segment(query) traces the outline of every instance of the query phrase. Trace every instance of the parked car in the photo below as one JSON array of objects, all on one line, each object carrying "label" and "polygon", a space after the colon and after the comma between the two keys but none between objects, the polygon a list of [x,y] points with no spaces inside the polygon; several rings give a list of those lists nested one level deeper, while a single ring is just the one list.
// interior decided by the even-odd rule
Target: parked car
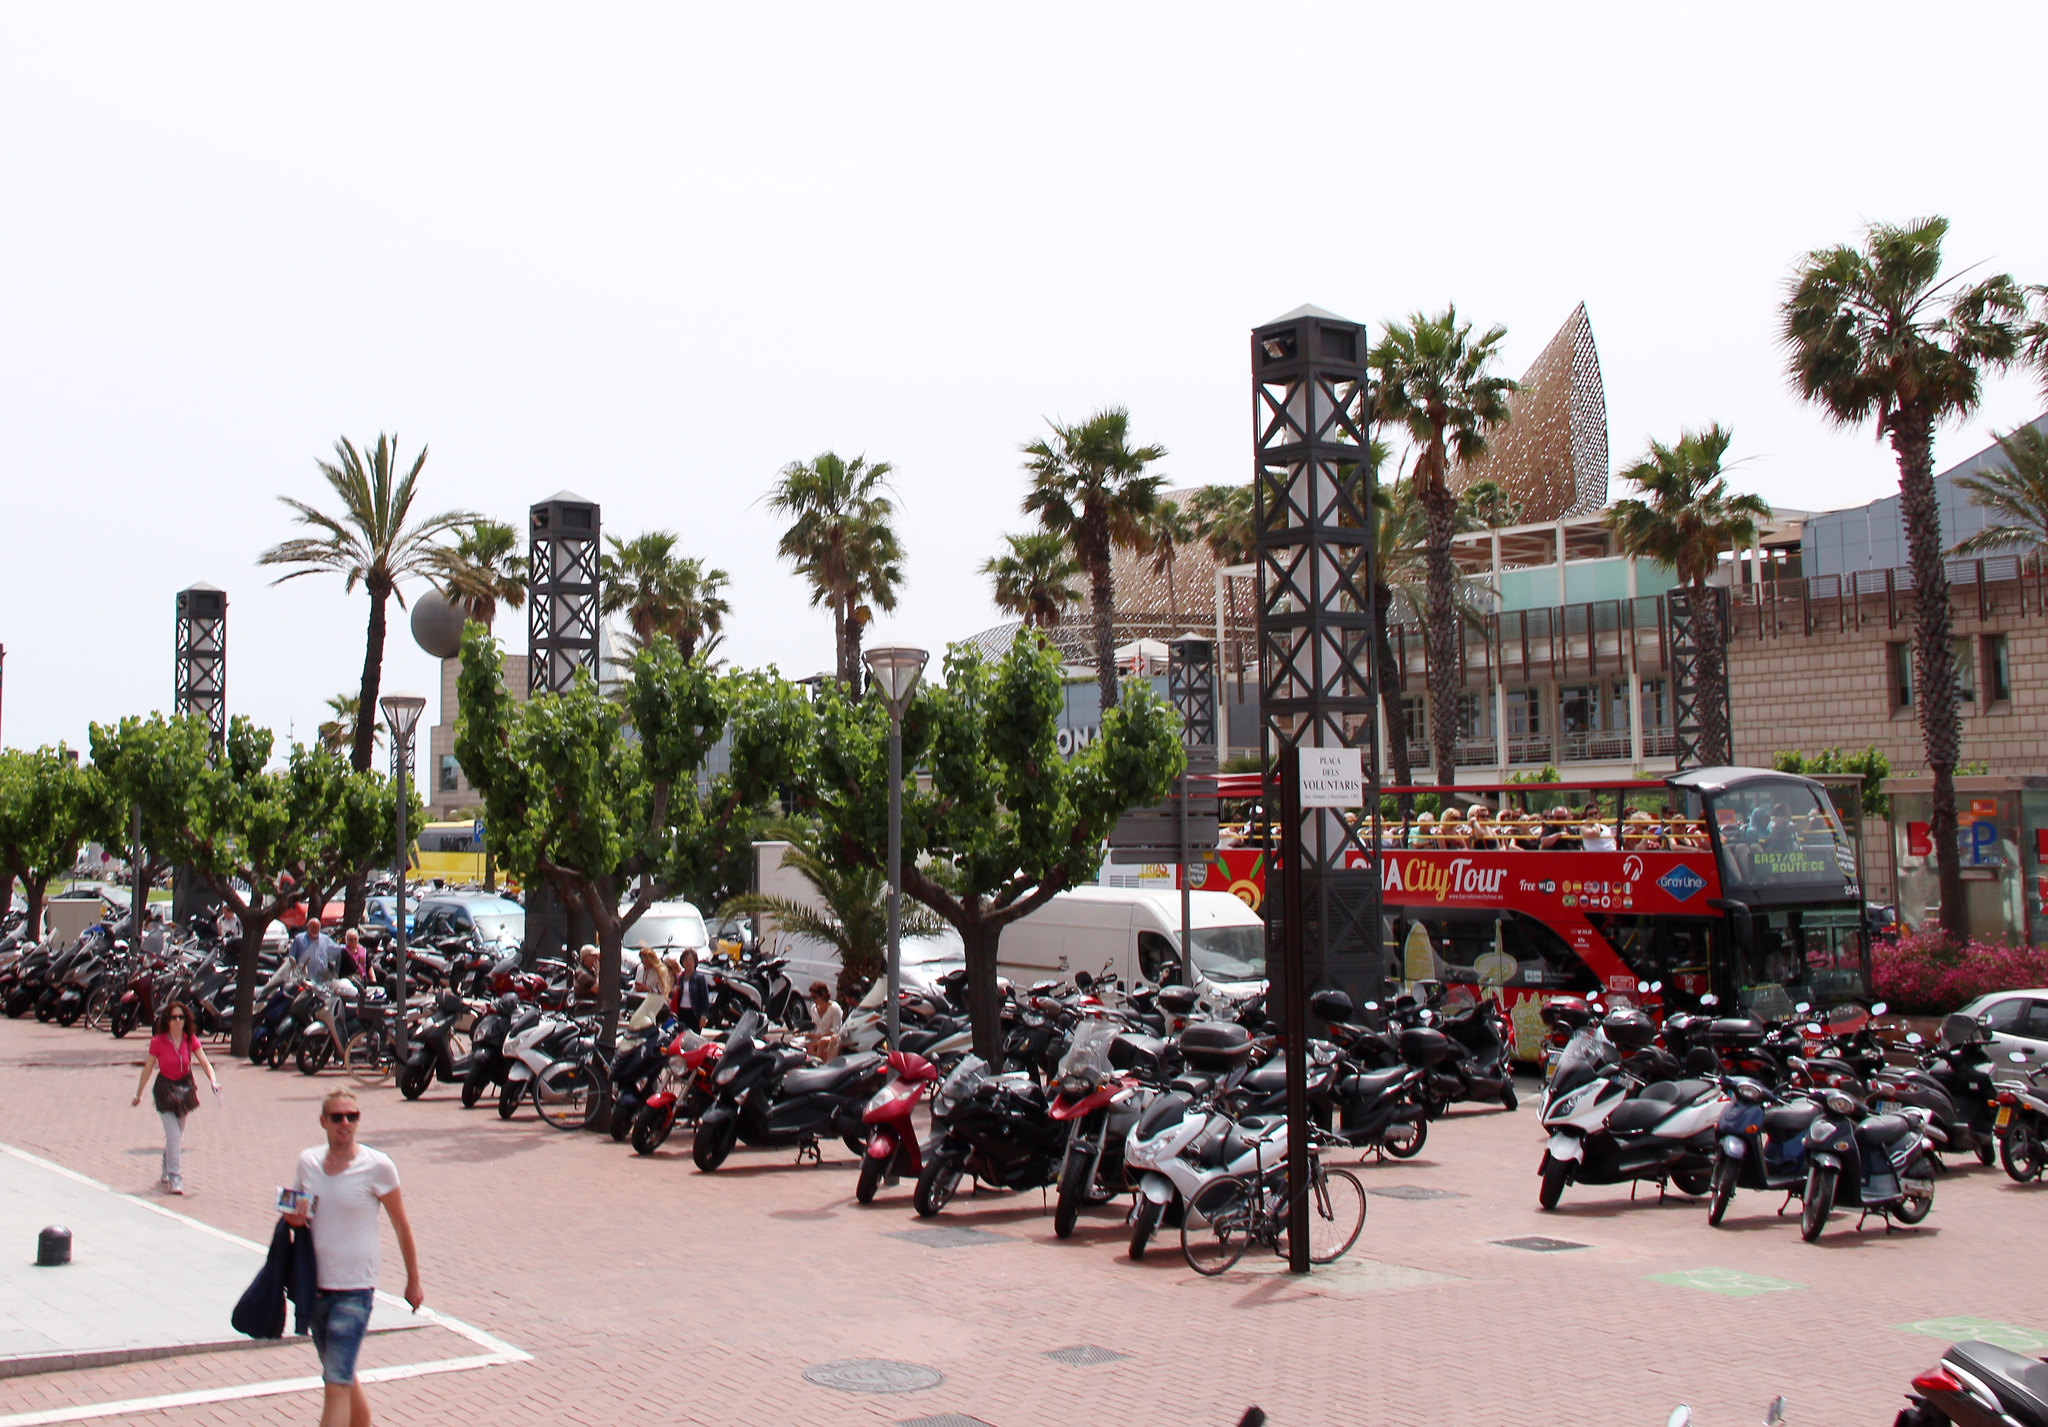
[{"label": "parked car", "polygon": [[652,903],[624,936],[621,951],[621,965],[629,968],[637,964],[639,947],[653,947],[665,957],[679,959],[684,950],[695,950],[701,959],[708,956],[710,937],[705,921],[698,908],[688,901],[672,900]]},{"label": "parked car", "polygon": [[2012,1063],[2010,1057],[2013,1052],[2022,1052],[2032,1066],[2048,1065],[2048,987],[1986,994],[1975,999],[1962,1008],[1962,1012],[1987,1024],[1993,1036],[1987,1050],[1994,1067],[2000,1071]]},{"label": "parked car", "polygon": [[485,944],[516,948],[524,942],[526,914],[522,905],[498,894],[486,892],[436,892],[423,897],[413,918],[412,938],[426,944],[457,936],[470,936]]},{"label": "parked car", "polygon": [[[902,985],[908,988],[927,992],[935,989],[940,977],[965,965],[964,944],[956,930],[948,926],[929,936],[904,935],[900,943]],[[820,981],[836,987],[841,960],[836,948],[820,940],[778,932],[769,937],[770,953],[786,958],[785,974],[801,989]]]}]

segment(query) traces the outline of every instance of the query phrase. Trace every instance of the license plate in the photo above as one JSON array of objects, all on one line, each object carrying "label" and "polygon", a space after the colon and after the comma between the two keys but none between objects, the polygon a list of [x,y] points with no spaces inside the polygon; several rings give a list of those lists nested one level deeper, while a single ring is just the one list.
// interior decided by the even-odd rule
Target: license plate
[{"label": "license plate", "polygon": [[1902,1102],[1886,1100],[1877,1102],[1877,1108],[1880,1113],[1889,1114],[1899,1112]]},{"label": "license plate", "polygon": [[1995,1127],[2002,1130],[2007,1127],[2011,1120],[2013,1112],[2012,1107],[2001,1107],[1996,1116]]}]

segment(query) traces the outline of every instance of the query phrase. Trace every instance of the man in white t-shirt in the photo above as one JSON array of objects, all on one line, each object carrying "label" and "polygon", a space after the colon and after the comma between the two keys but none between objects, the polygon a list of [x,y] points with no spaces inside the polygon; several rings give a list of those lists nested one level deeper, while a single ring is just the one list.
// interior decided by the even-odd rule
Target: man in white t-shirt
[{"label": "man in white t-shirt", "polygon": [[307,1210],[287,1216],[295,1227],[310,1223],[318,1269],[310,1329],[321,1360],[324,1394],[321,1427],[369,1427],[370,1407],[356,1376],[356,1359],[368,1324],[380,1269],[379,1206],[389,1215],[406,1268],[405,1300],[417,1312],[423,1299],[414,1240],[403,1205],[396,1168],[388,1156],[355,1142],[361,1111],[352,1093],[340,1089],[325,1096],[320,1113],[327,1143],[300,1153],[293,1188],[312,1198]]}]

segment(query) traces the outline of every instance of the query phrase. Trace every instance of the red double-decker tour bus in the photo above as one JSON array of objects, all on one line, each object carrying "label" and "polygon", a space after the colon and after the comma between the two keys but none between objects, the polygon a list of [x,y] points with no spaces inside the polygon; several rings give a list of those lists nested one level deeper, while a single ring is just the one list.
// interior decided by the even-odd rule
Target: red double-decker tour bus
[{"label": "red double-decker tour bus", "polygon": [[[1868,997],[1869,944],[1854,849],[1824,786],[1809,779],[1762,769],[1719,767],[1672,775],[1660,781],[1480,784],[1388,790],[1423,811],[1383,818],[1383,901],[1390,978],[1410,983],[1432,979],[1502,1001],[1516,1030],[1517,1055],[1534,1060],[1542,1042],[1541,1004],[1552,997],[1601,991],[1651,1006],[1691,1009],[1710,991],[1723,1007],[1783,1018],[1802,1000],[1821,1005]],[[1232,891],[1259,906],[1269,861],[1255,804],[1245,802],[1238,847],[1224,847],[1196,874],[1198,887]],[[1256,795],[1256,779],[1224,794]],[[1638,993],[1644,982],[1661,984],[1658,994]]]}]

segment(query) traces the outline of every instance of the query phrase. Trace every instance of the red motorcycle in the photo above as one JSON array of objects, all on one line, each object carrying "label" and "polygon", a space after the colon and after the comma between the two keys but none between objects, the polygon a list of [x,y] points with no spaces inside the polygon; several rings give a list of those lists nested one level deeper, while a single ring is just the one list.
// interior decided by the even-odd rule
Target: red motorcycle
[{"label": "red motorcycle", "polygon": [[865,1107],[862,1119],[870,1128],[856,1189],[856,1200],[863,1205],[871,1203],[884,1179],[892,1175],[920,1176],[923,1163],[911,1113],[927,1091],[940,1080],[938,1069],[922,1056],[908,1051],[893,1051],[886,1061],[892,1076]]},{"label": "red motorcycle", "polygon": [[1111,1067],[1108,1052],[1120,1029],[1114,1022],[1091,1017],[1078,1024],[1068,1053],[1061,1060],[1049,1113],[1053,1121],[1071,1126],[1058,1179],[1054,1223],[1056,1237],[1070,1237],[1083,1204],[1105,1204],[1125,1187],[1124,1150],[1127,1134],[1138,1115],[1128,1102],[1138,1080]]},{"label": "red motorcycle", "polygon": [[715,1075],[724,1046],[686,1030],[679,1034],[666,1050],[672,1079],[679,1079],[687,1087],[681,1095],[666,1085],[648,1098],[633,1117],[629,1140],[637,1155],[651,1155],[668,1137],[679,1119],[695,1122],[716,1097]]}]

